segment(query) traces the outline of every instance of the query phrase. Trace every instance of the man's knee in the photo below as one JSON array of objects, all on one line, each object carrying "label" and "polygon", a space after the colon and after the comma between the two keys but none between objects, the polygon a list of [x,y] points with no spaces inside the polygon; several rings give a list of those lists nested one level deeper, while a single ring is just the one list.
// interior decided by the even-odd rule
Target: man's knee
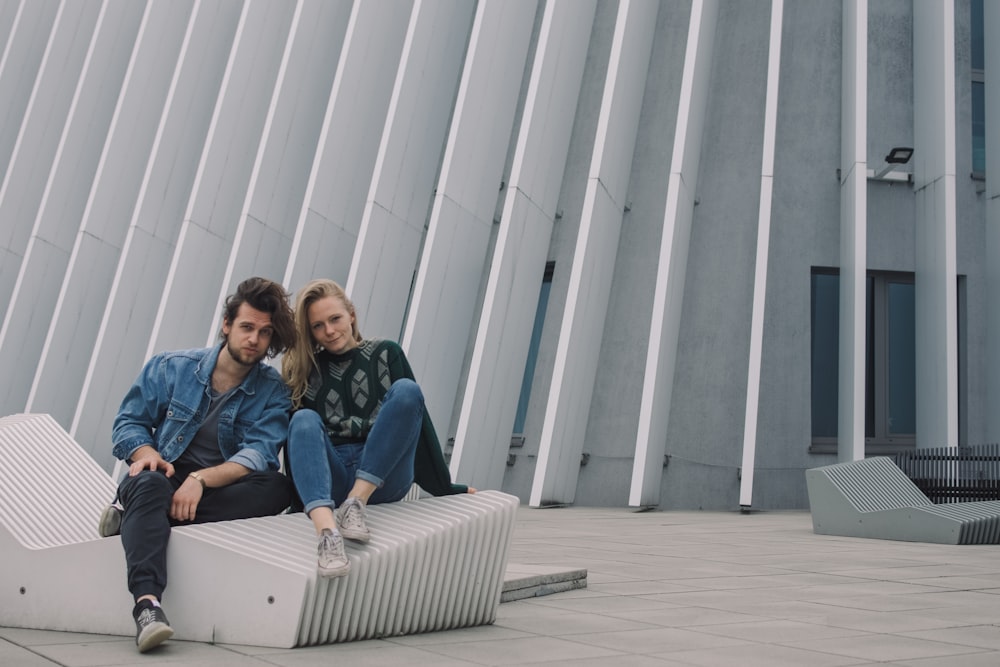
[{"label": "man's knee", "polygon": [[162,472],[145,470],[134,476],[125,476],[119,487],[119,497],[126,508],[131,504],[141,500],[146,502],[160,500],[169,501],[172,497],[174,490],[172,483]]}]

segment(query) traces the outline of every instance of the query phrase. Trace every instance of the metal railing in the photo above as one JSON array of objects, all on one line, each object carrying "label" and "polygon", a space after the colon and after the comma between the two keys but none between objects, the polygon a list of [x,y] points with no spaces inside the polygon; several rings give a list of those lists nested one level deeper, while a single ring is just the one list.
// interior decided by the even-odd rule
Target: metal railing
[{"label": "metal railing", "polygon": [[893,455],[893,460],[924,494],[935,504],[973,501],[1000,500],[1000,444],[930,448],[919,448]]}]

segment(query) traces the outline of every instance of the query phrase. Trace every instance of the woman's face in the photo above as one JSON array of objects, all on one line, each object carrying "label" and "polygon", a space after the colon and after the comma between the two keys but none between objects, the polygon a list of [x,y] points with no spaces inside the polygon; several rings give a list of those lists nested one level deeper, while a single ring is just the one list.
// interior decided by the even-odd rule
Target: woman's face
[{"label": "woman's face", "polygon": [[333,296],[327,296],[319,299],[310,304],[307,311],[310,330],[313,340],[329,352],[336,354],[344,353],[356,347],[359,343],[353,338],[352,328],[355,318],[341,299]]}]

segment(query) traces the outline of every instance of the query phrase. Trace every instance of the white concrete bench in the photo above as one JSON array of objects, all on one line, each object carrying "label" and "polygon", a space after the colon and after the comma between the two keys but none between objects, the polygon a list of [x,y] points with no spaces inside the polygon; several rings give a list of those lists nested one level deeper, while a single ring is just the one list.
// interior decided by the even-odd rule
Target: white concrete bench
[{"label": "white concrete bench", "polygon": [[[346,544],[353,570],[344,578],[324,579],[316,576],[314,529],[303,513],[174,528],[168,549],[169,584],[163,600],[177,639],[288,648],[488,624],[495,620],[519,499],[499,492],[484,492],[369,507],[368,516],[373,535],[368,545]],[[11,415],[0,422],[0,626],[124,635],[134,635],[131,597],[126,589],[124,557],[119,537],[101,539],[96,532],[99,513],[114,496],[117,485],[49,415]]]},{"label": "white concrete bench", "polygon": [[817,534],[950,544],[1000,544],[1000,501],[973,501],[934,505],[888,456],[871,458],[814,468],[806,471],[807,487],[814,529]]}]

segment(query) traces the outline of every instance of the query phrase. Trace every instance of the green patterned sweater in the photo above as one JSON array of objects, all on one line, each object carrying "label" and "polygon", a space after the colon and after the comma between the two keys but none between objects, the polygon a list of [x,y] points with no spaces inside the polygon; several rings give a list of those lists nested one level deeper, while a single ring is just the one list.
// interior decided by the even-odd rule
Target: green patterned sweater
[{"label": "green patterned sweater", "polygon": [[[333,354],[321,349],[315,356],[319,369],[312,372],[307,390],[302,400],[302,407],[314,410],[322,417],[333,445],[364,442],[379,411],[384,396],[393,382],[401,378],[415,379],[404,353],[398,344],[390,340],[373,339],[362,341],[357,347],[342,354]],[[414,460],[414,480],[422,489],[435,496],[467,492],[467,486],[453,483],[443,456],[439,440],[426,408]]]}]

